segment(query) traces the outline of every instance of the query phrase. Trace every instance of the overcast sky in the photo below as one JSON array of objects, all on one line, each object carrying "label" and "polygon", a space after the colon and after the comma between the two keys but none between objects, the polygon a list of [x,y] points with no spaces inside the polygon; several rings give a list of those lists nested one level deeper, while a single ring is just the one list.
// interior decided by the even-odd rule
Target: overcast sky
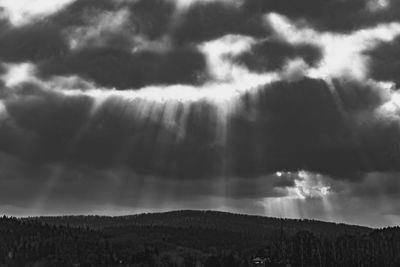
[{"label": "overcast sky", "polygon": [[393,0],[54,0],[0,0],[0,213],[11,215],[99,214],[114,215],[177,209],[211,209],[279,217],[310,218],[380,227],[400,224],[400,80],[400,1]]}]

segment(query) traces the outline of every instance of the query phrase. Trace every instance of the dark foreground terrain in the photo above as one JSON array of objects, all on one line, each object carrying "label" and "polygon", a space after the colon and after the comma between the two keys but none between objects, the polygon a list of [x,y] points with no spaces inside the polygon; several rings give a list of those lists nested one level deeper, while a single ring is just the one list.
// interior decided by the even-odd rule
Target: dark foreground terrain
[{"label": "dark foreground terrain", "polygon": [[[372,229],[363,227],[306,220],[291,220],[206,211],[178,211],[117,217],[88,216],[41,217],[19,219],[6,217],[0,218],[0,266],[116,266],[177,267],[182,266],[195,267],[278,266],[320,266],[357,267],[361,266],[392,267],[400,267],[400,228]],[[256,266],[253,260],[257,257],[266,262]]]}]

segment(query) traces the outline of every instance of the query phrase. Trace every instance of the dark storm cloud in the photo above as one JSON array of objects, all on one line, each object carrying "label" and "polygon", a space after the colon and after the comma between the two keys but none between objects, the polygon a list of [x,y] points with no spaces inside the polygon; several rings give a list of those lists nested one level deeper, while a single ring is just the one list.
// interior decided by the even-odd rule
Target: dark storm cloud
[{"label": "dark storm cloud", "polygon": [[337,14],[344,14],[360,10],[365,6],[366,1],[364,0],[347,1],[337,0],[329,0],[325,1],[315,0],[298,1],[294,2],[290,0],[269,0],[265,1],[261,0],[249,0],[244,2],[244,8],[249,11],[256,12],[260,12],[264,13],[272,10],[279,13],[286,14],[290,16],[301,17],[320,18],[330,14],[329,13],[330,11],[333,18]]},{"label": "dark storm cloud", "polygon": [[235,60],[240,64],[244,64],[248,69],[259,72],[263,72],[274,71],[283,67],[289,59],[301,58],[311,66],[315,65],[321,59],[322,53],[319,48],[307,44],[295,46],[281,40],[267,40],[253,45],[249,50],[238,56]]},{"label": "dark storm cloud", "polygon": [[179,43],[203,42],[219,38],[227,34],[240,34],[253,36],[264,37],[270,32],[268,25],[264,25],[261,14],[257,13],[247,13],[238,5],[228,4],[221,2],[198,2],[190,7],[188,11],[184,13],[178,24],[173,31],[173,38]]},{"label": "dark storm cloud", "polygon": [[354,168],[354,153],[348,153],[355,149],[345,122],[334,101],[327,85],[321,80],[304,79],[298,82],[279,82],[265,87],[254,99],[250,94],[243,97],[243,108],[234,115],[231,122],[230,137],[234,149],[231,154],[236,156],[233,163],[234,171],[246,176],[251,176],[259,172],[271,172],[279,170],[297,170],[318,167],[319,171],[323,169],[338,169],[332,165],[343,163],[343,168]]},{"label": "dark storm cloud", "polygon": [[372,50],[365,52],[370,57],[371,61],[371,66],[370,75],[375,79],[383,81],[388,81],[395,82],[398,88],[400,84],[400,36],[393,41],[386,43],[381,44]]},{"label": "dark storm cloud", "polygon": [[116,12],[119,10],[127,10],[131,13],[129,24],[134,33],[138,35],[143,35],[151,39],[156,39],[166,34],[174,21],[173,17],[175,10],[175,6],[172,1],[160,0],[119,1],[101,0],[78,0],[73,3],[58,13],[52,16],[50,20],[66,29],[70,28],[90,25],[91,19],[99,15]]},{"label": "dark storm cloud", "polygon": [[158,0],[143,0],[135,2],[130,6],[130,10],[132,14],[131,18],[134,26],[142,33],[151,40],[161,37],[167,33],[174,24],[174,17],[175,7],[172,1]]},{"label": "dark storm cloud", "polygon": [[353,0],[349,1],[337,0],[328,0],[324,1],[318,0],[293,1],[289,0],[250,0],[244,2],[243,9],[251,13],[264,13],[273,12],[285,15],[292,19],[294,19],[311,24],[313,28],[320,30],[343,32],[347,32],[371,26],[378,23],[396,21],[400,20],[399,12],[400,6],[396,1],[389,1],[389,6],[375,9],[370,7],[374,1],[364,0]]},{"label": "dark storm cloud", "polygon": [[305,170],[332,175],[338,179],[361,180],[364,172],[398,170],[400,157],[400,128],[397,121],[385,120],[374,113],[376,108],[388,100],[378,86],[349,80],[336,80],[333,84],[335,89],[330,89],[327,83],[321,80],[305,79],[295,82],[277,82],[259,89],[258,95],[245,94],[239,101],[239,108],[227,118],[227,139],[221,134],[222,128],[217,106],[204,100],[192,103],[175,103],[174,117],[168,117],[168,104],[153,103],[139,98],[131,101],[111,97],[94,109],[92,99],[82,96],[65,96],[27,84],[12,92],[4,101],[8,117],[1,125],[1,151],[20,157],[25,161],[44,164],[51,163],[65,163],[74,166],[97,169],[127,168],[136,174],[183,179],[214,177],[254,177],[278,171],[292,171]]},{"label": "dark storm cloud", "polygon": [[19,156],[28,162],[46,162],[63,161],[74,139],[77,135],[88,119],[92,103],[91,99],[87,97],[63,97],[61,94],[44,91],[35,84],[25,84],[13,90],[4,102],[8,116],[1,123],[1,136],[0,149],[4,152],[10,153]]},{"label": "dark storm cloud", "polygon": [[102,0],[77,0],[72,3],[50,17],[50,21],[54,22],[59,25],[67,26],[80,26],[88,22],[88,15],[95,15],[99,13],[104,12],[115,11],[117,8],[116,1]]},{"label": "dark storm cloud", "polygon": [[[296,82],[279,82],[265,87],[257,96],[245,95],[242,99],[242,108],[231,118],[229,131],[230,156],[232,173],[241,176],[253,176],[258,173],[265,173],[281,170],[295,171],[303,169],[332,175],[339,178],[351,175],[357,178],[359,173],[376,170],[398,169],[400,158],[394,145],[399,142],[400,130],[396,122],[382,120],[373,115],[373,109],[384,102],[384,97],[380,95],[379,88],[369,85],[362,85],[357,82],[347,81],[337,81],[333,92],[323,80],[306,79]],[[364,121],[359,122],[360,110],[368,113]]]},{"label": "dark storm cloud", "polygon": [[372,26],[378,23],[396,21],[400,20],[398,12],[400,9],[400,5],[392,1],[388,7],[374,10],[372,1],[366,0],[355,0],[351,1],[335,0],[326,0],[328,1],[314,0],[295,1],[289,0],[248,0],[244,1],[230,3],[222,2],[198,2],[192,5],[179,20],[178,26],[174,28],[173,35],[175,40],[179,42],[200,42],[218,38],[228,34],[241,34],[256,37],[265,37],[271,34],[271,30],[264,17],[267,13],[277,13],[288,17],[300,23],[305,23],[318,30],[327,31],[348,32]]},{"label": "dark storm cloud", "polygon": [[141,87],[146,85],[183,83],[188,84],[198,84],[204,79],[206,63],[203,55],[194,49],[177,49],[165,52],[160,52],[144,51],[133,53],[111,48],[89,48],[76,51],[69,56],[64,58],[46,62],[41,67],[41,74],[47,77],[51,75],[72,75],[74,74],[93,81],[100,86],[109,87],[115,87],[118,89],[132,89]]},{"label": "dark storm cloud", "polygon": [[[0,145],[1,152],[20,157],[23,161],[39,164],[65,163],[74,166],[105,169],[117,167],[126,167],[135,173],[179,178],[213,177],[222,175],[223,152],[220,137],[217,132],[217,114],[216,107],[205,102],[194,103],[189,105],[178,103],[178,111],[175,117],[166,121],[162,120],[167,107],[161,104],[153,108],[151,103],[140,100],[128,101],[111,97],[94,110],[92,98],[81,96],[66,96],[39,88],[35,85],[25,84],[6,95],[4,102],[8,118],[1,120]],[[147,115],[140,115],[146,105],[149,109]],[[178,122],[186,120],[184,125]]]},{"label": "dark storm cloud", "polygon": [[[63,33],[71,38],[71,33],[77,30],[81,31],[100,30],[99,36],[96,36],[105,47],[117,47],[126,50],[131,50],[138,45],[131,39],[140,38],[147,39],[152,41],[160,39],[166,36],[171,26],[175,20],[173,16],[176,8],[172,1],[158,0],[122,1],[106,1],[79,0],[66,7],[66,8],[48,19],[52,23],[58,26]],[[123,28],[120,24],[119,27],[104,31],[103,27],[109,26],[120,11],[128,13]],[[88,47],[97,47],[96,40],[86,40]],[[108,16],[104,25],[99,25],[102,16]]]},{"label": "dark storm cloud", "polygon": [[155,117],[139,117],[141,105],[140,101],[129,102],[116,98],[109,99],[98,108],[93,116],[89,117],[91,102],[87,97],[64,97],[57,94],[30,92],[28,88],[24,88],[23,97],[19,97],[5,101],[9,118],[2,125],[2,151],[16,155],[29,162],[42,164],[62,162],[82,167],[99,168],[128,167],[135,173],[180,178],[213,177],[222,175],[223,157],[222,146],[216,131],[216,109],[208,103],[196,103],[185,110],[187,114],[185,127],[177,122],[181,120],[179,115],[169,123],[179,125],[182,129],[170,127],[162,122],[163,108],[155,111]]},{"label": "dark storm cloud", "polygon": [[[196,2],[184,10],[177,11],[177,7],[170,1],[161,0],[143,1],[87,1],[81,0],[74,3],[48,19],[66,39],[73,38],[70,33],[80,27],[96,27],[96,18],[106,14],[115,14],[122,9],[130,12],[125,26],[119,29],[107,30],[86,40],[82,48],[65,53],[65,49],[59,49],[57,53],[66,56],[43,62],[39,71],[44,76],[76,74],[96,82],[99,86],[112,87],[119,89],[137,88],[148,85],[183,84],[200,84],[208,78],[204,56],[190,45],[219,38],[227,34],[241,34],[256,37],[266,37],[272,33],[264,16],[270,12],[276,12],[287,16],[292,19],[303,19],[314,27],[321,30],[348,31],[370,26],[379,22],[394,21],[396,18],[391,8],[397,9],[398,4],[392,2],[390,7],[377,11],[371,11],[366,0],[346,1],[337,0],[323,1],[314,0],[291,3],[284,1],[264,1],[254,0],[233,4],[222,2]],[[242,54],[237,60],[252,70],[260,71],[280,69],[287,59],[298,57],[302,58],[311,65],[317,63],[322,53],[312,46],[306,45],[292,46],[282,41],[263,41],[252,47],[251,51]],[[137,43],[137,38],[158,42],[162,46],[173,46],[163,51],[147,49],[146,44]],[[136,47],[141,49],[135,53],[130,52]],[[170,43],[163,43],[162,38],[167,38]],[[40,54],[28,51],[29,56]],[[23,58],[30,58],[18,53]]]},{"label": "dark storm cloud", "polygon": [[[5,74],[7,69],[6,68],[4,65],[0,64],[0,75],[1,75]],[[0,89],[3,85],[2,84],[2,80],[0,83]]]},{"label": "dark storm cloud", "polygon": [[155,50],[139,47],[140,51],[132,52],[136,45],[132,38],[146,38],[150,40],[160,38],[167,33],[169,26],[172,22],[172,14],[175,7],[168,1],[153,0],[151,1],[138,1],[117,3],[111,4],[107,1],[94,2],[90,1],[77,1],[66,9],[61,14],[57,14],[51,19],[62,26],[61,29],[73,31],[74,27],[84,26],[97,28],[87,17],[92,16],[94,17],[104,15],[106,11],[115,13],[122,8],[129,11],[126,28],[109,30],[98,36],[101,47],[95,41],[86,40],[86,45],[82,48],[72,51],[65,57],[44,62],[40,67],[41,76],[48,77],[54,75],[62,75],[75,74],[93,81],[100,86],[113,87],[120,89],[132,89],[148,85],[163,84],[197,84],[202,82],[206,75],[204,56],[193,47],[183,46],[173,47],[169,49]]},{"label": "dark storm cloud", "polygon": [[95,166],[113,166],[117,165],[127,166],[137,173],[144,174],[180,178],[189,178],[217,176],[221,171],[223,157],[216,130],[216,112],[214,107],[206,103],[196,103],[187,108],[180,106],[181,112],[187,112],[186,124],[182,125],[178,122],[181,118],[179,113],[170,122],[163,123],[164,107],[152,111],[155,115],[138,119],[138,109],[141,105],[140,101],[130,103],[116,99],[110,99],[107,103],[103,104],[91,120],[86,130],[81,137],[71,158],[78,164],[91,164]]},{"label": "dark storm cloud", "polygon": [[[255,0],[232,4],[221,2],[197,2],[180,11],[172,1],[160,0],[142,1],[104,1],[78,0],[60,11],[46,18],[25,26],[15,27],[2,20],[2,30],[0,34],[0,57],[3,61],[14,62],[33,61],[39,63],[39,74],[45,78],[61,75],[77,75],[95,82],[98,86],[122,89],[134,89],[149,85],[184,84],[201,84],[208,79],[205,56],[194,47],[201,42],[208,41],[230,34],[240,34],[260,38],[272,34],[264,15],[270,12],[277,12],[286,15],[290,18],[303,18],[317,28],[324,24],[328,30],[339,26],[329,25],[334,22],[350,25],[346,18],[353,19],[361,12],[365,18],[378,15],[366,9],[366,0],[346,1],[333,0],[327,1],[300,1],[293,3],[277,1],[261,1]],[[311,65],[317,63],[321,52],[309,45],[292,46],[282,41],[267,40],[254,45],[251,50],[242,54],[237,60],[252,70],[259,72],[281,68],[286,60],[296,57],[302,58]],[[107,28],[113,21],[107,22],[121,11],[128,12],[123,25]],[[73,42],[78,42],[78,47],[71,46]],[[371,22],[381,21],[371,17]]]},{"label": "dark storm cloud", "polygon": [[366,183],[358,184],[353,184],[352,186],[344,185],[344,188],[338,188],[339,193],[341,191],[354,197],[363,198],[374,198],[385,197],[397,199],[397,203],[400,198],[398,193],[400,190],[400,179],[399,181],[400,174],[395,172],[388,172],[386,173],[371,173],[366,176]]},{"label": "dark storm cloud", "polygon": [[390,94],[375,84],[364,84],[360,82],[334,80],[333,84],[340,102],[345,110],[350,113],[354,113],[361,112],[367,110],[373,110],[378,107],[382,104],[390,100]]},{"label": "dark storm cloud", "polygon": [[65,40],[57,28],[46,23],[38,23],[31,25],[17,27],[13,27],[4,22],[0,27],[0,60],[7,62],[14,62],[37,61],[46,60],[60,57],[68,52],[68,47]]},{"label": "dark storm cloud", "polygon": [[[40,20],[29,25],[17,27],[12,26],[2,21],[0,35],[0,59],[7,62],[22,62],[31,61],[39,63],[39,72],[44,77],[49,77],[53,75],[66,75],[75,74],[94,81],[100,86],[113,87],[120,89],[135,88],[148,85],[159,84],[196,84],[204,80],[206,75],[204,55],[192,47],[182,46],[156,51],[145,48],[133,54],[132,50],[136,47],[132,37],[144,37],[154,39],[167,33],[167,29],[172,22],[173,5],[167,1],[153,0],[155,1],[135,1],[124,7],[130,9],[130,14],[127,28],[132,30],[128,32],[122,29],[107,30],[97,37],[98,40],[85,40],[86,45],[80,49],[70,50],[69,45],[72,33],[80,27],[88,27],[89,32],[91,26],[95,28],[99,25],[93,25],[93,18],[103,15],[107,12],[117,12],[121,7],[111,1],[77,1],[64,10],[44,20]],[[97,42],[101,43],[100,47]]]}]

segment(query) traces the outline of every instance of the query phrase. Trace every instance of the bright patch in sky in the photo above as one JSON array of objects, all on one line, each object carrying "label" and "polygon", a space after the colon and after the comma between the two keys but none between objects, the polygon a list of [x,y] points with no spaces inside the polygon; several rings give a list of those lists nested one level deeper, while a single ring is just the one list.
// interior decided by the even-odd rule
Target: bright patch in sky
[{"label": "bright patch in sky", "polygon": [[7,113],[6,108],[3,102],[1,100],[0,103],[0,120],[4,118],[5,117],[7,117]]},{"label": "bright patch in sky", "polygon": [[398,118],[400,111],[400,94],[397,90],[396,92],[393,92],[391,99],[391,100],[386,103],[381,107],[381,111],[385,114],[388,114],[389,116],[396,113]]},{"label": "bright patch in sky", "polygon": [[8,72],[4,75],[1,77],[5,83],[6,86],[11,87],[27,81],[34,78],[33,74],[35,66],[29,63],[23,63],[21,64],[10,64],[6,66],[8,68]]},{"label": "bright patch in sky", "polygon": [[[221,2],[224,2],[228,4],[233,4],[231,3],[236,1],[237,4],[241,4],[242,1],[222,0],[168,0],[175,3],[176,3],[177,7],[183,9],[185,9],[189,7],[194,4],[201,3]],[[236,3],[232,3],[234,4]]]},{"label": "bright patch in sky", "polygon": [[141,98],[161,103],[165,101],[197,101],[201,99],[207,99],[218,103],[231,100],[243,93],[269,83],[284,79],[294,81],[306,76],[313,78],[329,79],[344,76],[365,80],[369,71],[368,59],[363,52],[376,46],[382,41],[387,42],[391,41],[400,34],[400,23],[393,23],[377,25],[377,27],[360,30],[347,35],[327,32],[321,33],[310,28],[298,27],[283,16],[273,13],[266,16],[278,35],[293,44],[311,44],[320,47],[324,53],[320,64],[315,68],[310,68],[304,61],[296,59],[288,62],[282,72],[268,72],[260,74],[252,72],[243,66],[233,62],[232,57],[250,49],[251,45],[260,40],[240,35],[227,35],[221,38],[200,44],[199,49],[205,54],[211,79],[210,81],[201,86],[184,85],[154,86],[147,86],[138,90],[130,90],[122,91],[103,89],[99,88],[90,90],[78,91],[72,91],[64,88],[64,92],[68,94],[83,94],[90,95],[99,99],[111,96],[119,96],[125,99]]},{"label": "bright patch in sky", "polygon": [[382,10],[388,8],[390,4],[390,0],[370,0],[367,5],[367,7],[370,11],[374,12]]},{"label": "bright patch in sky", "polygon": [[81,94],[90,95],[99,98],[106,98],[110,96],[119,96],[125,99],[132,99],[141,98],[161,103],[169,100],[182,102],[187,101],[191,102],[205,99],[219,103],[229,101],[240,95],[241,93],[249,91],[263,85],[279,80],[280,78],[278,73],[272,72],[261,74],[250,72],[248,69],[233,62],[232,57],[249,49],[255,40],[251,38],[239,35],[227,35],[221,38],[201,44],[199,48],[205,54],[207,61],[208,71],[213,79],[201,86],[184,85],[156,86],[147,86],[138,90],[126,90],[122,91],[105,89],[97,89],[77,91],[75,90],[62,90],[68,94]]},{"label": "bright patch in sky", "polygon": [[370,28],[356,31],[349,35],[326,32],[322,33],[309,28],[296,26],[285,17],[278,14],[272,13],[267,16],[267,19],[275,29],[276,33],[292,44],[312,44],[318,46],[322,49],[324,54],[320,64],[317,68],[309,70],[308,76],[315,78],[331,78],[343,76],[350,76],[362,80],[367,78],[368,70],[368,62],[367,57],[362,54],[365,50],[373,48],[382,41],[387,42],[391,41],[400,34],[400,23],[395,23],[383,24]]},{"label": "bright patch in sky", "polygon": [[109,34],[122,29],[129,28],[128,24],[130,13],[126,10],[121,10],[117,12],[106,12],[102,13],[98,16],[89,19],[91,23],[89,26],[79,27],[73,30],[70,34],[70,45],[71,49],[78,49],[86,45],[100,46],[103,45],[104,39],[103,37]]},{"label": "bright patch in sky", "polygon": [[4,8],[6,12],[6,15],[14,25],[21,25],[29,23],[30,21],[56,12],[64,7],[69,4],[76,0],[0,0],[0,8]]}]

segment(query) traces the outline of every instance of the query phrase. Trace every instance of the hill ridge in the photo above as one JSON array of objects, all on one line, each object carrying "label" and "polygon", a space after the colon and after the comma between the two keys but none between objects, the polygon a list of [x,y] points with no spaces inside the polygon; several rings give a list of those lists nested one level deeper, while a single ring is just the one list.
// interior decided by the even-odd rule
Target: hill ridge
[{"label": "hill ridge", "polygon": [[298,221],[307,222],[316,222],[330,224],[366,228],[374,230],[380,228],[369,227],[371,226],[360,225],[348,223],[343,223],[332,221],[316,219],[308,218],[293,218],[283,217],[267,216],[251,214],[231,212],[227,211],[208,210],[181,209],[183,210],[174,210],[154,212],[144,212],[135,214],[117,215],[108,215],[90,214],[84,215],[86,214],[52,215],[31,216],[23,217],[18,217],[23,220],[29,219],[48,218],[76,218],[83,217],[110,218],[114,219],[121,218],[129,218],[150,215],[161,215],[181,213],[187,212],[200,213],[208,213],[221,214],[244,217],[261,219],[284,220]]},{"label": "hill ridge", "polygon": [[369,233],[375,229],[363,226],[308,219],[293,219],[272,217],[207,210],[172,210],[174,211],[159,212],[117,216],[83,215],[51,216],[28,217],[23,220],[36,220],[46,223],[56,225],[66,225],[76,227],[87,227],[95,229],[101,229],[113,227],[140,226],[163,226],[175,228],[186,228],[191,227],[198,228],[224,230],[235,232],[250,232],[254,233],[276,232],[282,228],[287,232],[296,232],[300,230],[306,230],[314,232],[318,234],[327,234],[338,233],[342,234],[349,233],[358,234]]}]

